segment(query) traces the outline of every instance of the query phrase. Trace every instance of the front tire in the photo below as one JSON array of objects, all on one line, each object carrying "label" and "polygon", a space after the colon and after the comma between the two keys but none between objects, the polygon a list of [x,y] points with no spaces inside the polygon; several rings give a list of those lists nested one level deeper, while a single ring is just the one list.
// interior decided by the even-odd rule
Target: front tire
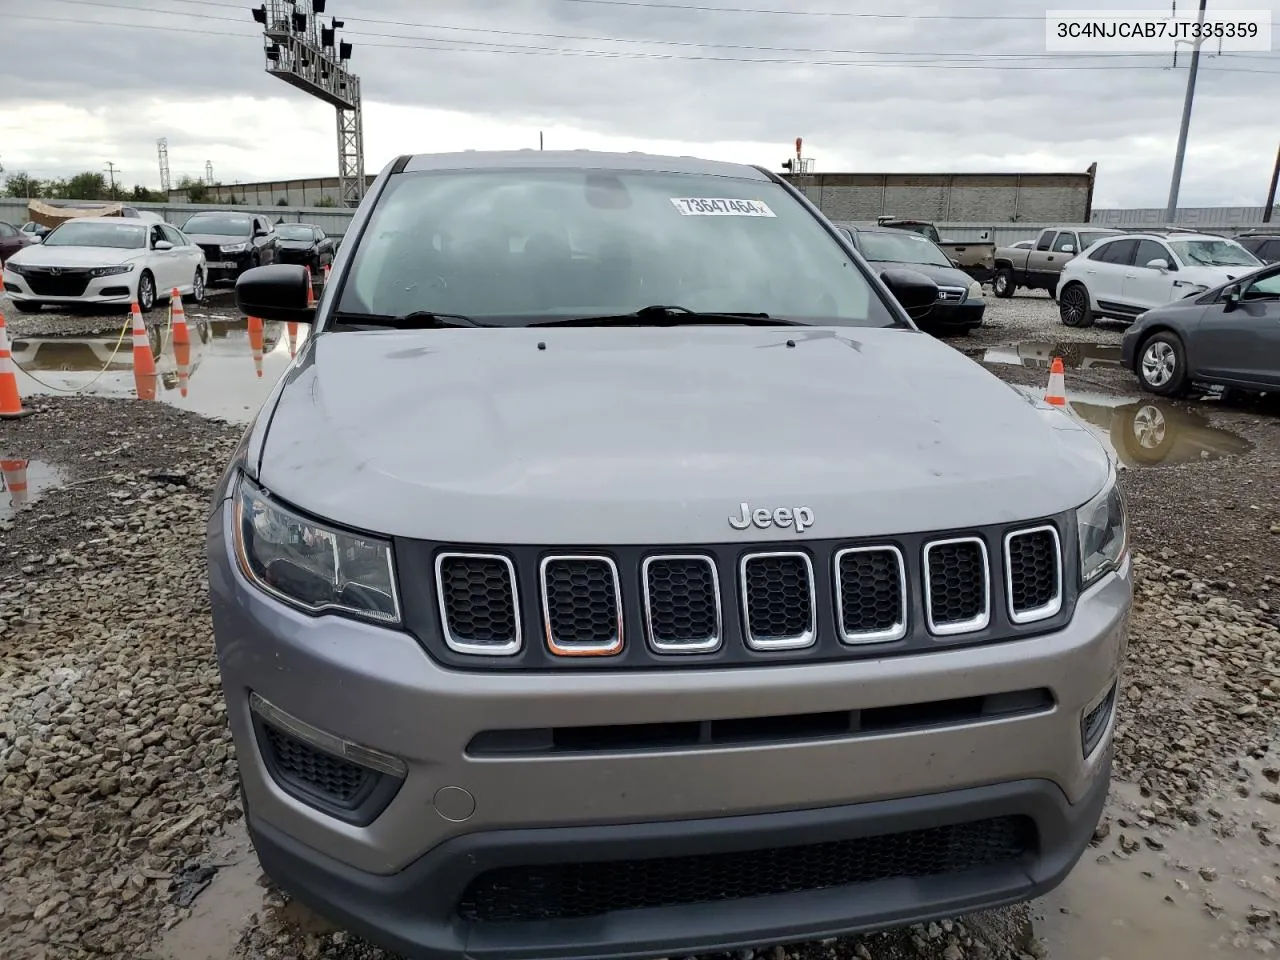
[{"label": "front tire", "polygon": [[992,282],[992,288],[995,296],[1001,298],[1012,298],[1016,290],[1015,278],[1012,270],[1008,268],[1002,268],[996,274]]},{"label": "front tire", "polygon": [[41,311],[43,304],[36,301],[23,301],[13,300],[13,305],[18,312],[28,314],[33,314]]},{"label": "front tire", "polygon": [[1060,319],[1065,326],[1073,328],[1086,328],[1093,325],[1094,319],[1088,291],[1082,284],[1072,283],[1063,289],[1059,297]]},{"label": "front tire", "polygon": [[1170,331],[1160,331],[1148,338],[1141,346],[1136,372],[1142,390],[1164,397],[1178,397],[1186,392],[1188,376],[1185,348],[1180,337]]},{"label": "front tire", "polygon": [[193,302],[204,302],[206,292],[204,276],[202,271],[197,269],[193,278],[192,289],[192,296]]},{"label": "front tire", "polygon": [[154,308],[156,301],[156,290],[154,278],[149,271],[144,271],[139,279],[136,301],[141,312],[145,314],[150,312]]}]

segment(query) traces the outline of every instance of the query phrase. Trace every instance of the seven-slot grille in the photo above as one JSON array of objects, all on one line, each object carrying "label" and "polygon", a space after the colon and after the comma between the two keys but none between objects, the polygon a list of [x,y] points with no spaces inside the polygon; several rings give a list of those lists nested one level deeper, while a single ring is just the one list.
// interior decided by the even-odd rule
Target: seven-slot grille
[{"label": "seven-slot grille", "polygon": [[[928,633],[938,638],[979,632],[992,624],[992,560],[983,537],[967,536],[926,541],[914,575],[897,545],[877,544],[838,549],[817,573],[810,552],[798,550],[748,552],[736,562],[738,614],[746,646],[757,651],[798,650],[817,642],[820,589],[830,601],[840,642],[847,645],[896,642],[907,636],[913,592],[922,599]],[[621,577],[617,561],[606,555],[551,555],[543,557],[536,570],[543,635],[550,653],[561,657],[614,655],[623,649],[625,598],[634,596],[649,647],[657,654],[706,654],[722,647],[728,611],[716,559],[710,554],[693,553],[648,555]],[[445,641],[454,653],[491,655],[516,654],[522,649],[520,571],[507,555],[453,551],[436,555],[436,592]],[[1003,538],[1003,584],[1011,623],[1022,624],[1054,617],[1063,607],[1062,546],[1055,526],[1047,524],[1009,532]]]},{"label": "seven-slot grille", "polygon": [[54,274],[50,268],[28,268],[23,274],[33,294],[37,295],[61,297],[74,297],[84,295],[91,277],[88,269],[59,268],[59,273]]}]

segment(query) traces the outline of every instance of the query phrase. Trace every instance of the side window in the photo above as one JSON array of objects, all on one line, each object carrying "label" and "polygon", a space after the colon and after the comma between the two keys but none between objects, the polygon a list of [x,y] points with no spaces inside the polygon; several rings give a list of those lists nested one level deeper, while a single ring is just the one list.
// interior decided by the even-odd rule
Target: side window
[{"label": "side window", "polygon": [[166,239],[158,225],[153,225],[150,230],[150,246],[154,249],[156,243]]},{"label": "side window", "polygon": [[188,245],[186,238],[178,231],[174,228],[168,225],[158,225],[165,238],[175,246],[184,246]]},{"label": "side window", "polygon": [[1280,238],[1272,239],[1261,245],[1258,249],[1254,251],[1256,256],[1265,261],[1272,262],[1280,260]]},{"label": "side window", "polygon": [[325,232],[317,227],[314,231],[314,237],[317,242],[322,241],[326,238]]},{"label": "side window", "polygon": [[1054,230],[1046,230],[1041,233],[1036,244],[1037,251],[1046,251],[1050,249],[1054,235]]},{"label": "side window", "polygon": [[1080,248],[1075,233],[1068,231],[1063,231],[1058,234],[1057,238],[1053,244],[1052,250],[1056,252],[1067,252],[1063,249],[1068,246],[1072,247],[1073,251],[1078,253]]},{"label": "side window", "polygon": [[1119,240],[1107,244],[1097,252],[1095,258],[1102,262],[1117,265],[1130,265],[1133,261],[1133,255],[1138,244],[1138,240]]},{"label": "side window", "polygon": [[1261,299],[1271,300],[1280,299],[1280,274],[1272,274],[1253,283],[1244,291],[1243,297],[1248,300]]},{"label": "side window", "polygon": [[11,238],[18,235],[18,231],[7,223],[0,223],[0,237],[7,237]]},{"label": "side window", "polygon": [[1156,241],[1147,239],[1138,241],[1135,257],[1133,261],[1134,265],[1145,268],[1150,261],[1156,259],[1162,259],[1173,265],[1174,260],[1171,254],[1163,245]]}]

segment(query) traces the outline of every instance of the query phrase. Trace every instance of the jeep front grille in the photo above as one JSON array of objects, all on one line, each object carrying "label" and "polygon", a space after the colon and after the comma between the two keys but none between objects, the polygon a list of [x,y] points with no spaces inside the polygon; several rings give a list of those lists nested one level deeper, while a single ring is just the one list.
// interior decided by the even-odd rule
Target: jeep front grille
[{"label": "jeep front grille", "polygon": [[515,572],[511,559],[499,555],[442,553],[436,559],[436,581],[445,641],[454,652],[491,655],[504,655],[516,652],[520,648],[521,636]]},{"label": "jeep front grille", "polygon": [[801,552],[750,553],[741,561],[741,588],[747,644],[756,650],[805,648],[814,642],[816,634],[813,567],[808,554]]},{"label": "jeep front grille", "polygon": [[1057,531],[1052,525],[1047,525],[1007,534],[1005,540],[1006,591],[1008,596],[1010,617],[1016,624],[1041,620],[1056,614],[1062,605],[1062,578],[1061,553]]},{"label": "jeep front grille", "polygon": [[546,638],[551,651],[562,656],[598,656],[615,654],[623,648],[623,627],[620,586],[617,568],[613,560],[602,556],[548,556],[541,563],[541,584]]},{"label": "jeep front grille", "polygon": [[655,651],[678,653],[706,652],[716,649],[721,641],[721,604],[717,570],[713,560],[705,556],[662,555],[646,558],[642,565],[645,622],[650,644]]},{"label": "jeep front grille", "polygon": [[986,627],[990,614],[990,588],[987,551],[984,540],[975,537],[933,541],[926,545],[924,555],[926,616],[931,633],[942,636],[977,631]]},{"label": "jeep front grille", "polygon": [[900,639],[906,632],[906,597],[905,566],[900,550],[891,546],[874,546],[845,549],[836,554],[835,582],[837,623],[841,638],[846,643],[884,642]]}]

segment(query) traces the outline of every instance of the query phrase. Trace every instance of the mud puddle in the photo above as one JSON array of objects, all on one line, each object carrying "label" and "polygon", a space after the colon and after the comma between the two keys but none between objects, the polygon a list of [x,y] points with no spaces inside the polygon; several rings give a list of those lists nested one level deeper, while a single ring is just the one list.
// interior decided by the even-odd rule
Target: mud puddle
[{"label": "mud puddle", "polygon": [[1022,341],[1018,343],[991,348],[965,351],[966,355],[981,362],[1048,370],[1054,357],[1060,357],[1065,367],[1071,369],[1086,369],[1098,367],[1117,368],[1121,367],[1121,350],[1119,345],[1088,342],[1054,341]]},{"label": "mud puddle", "polygon": [[1051,960],[1210,960],[1215,957],[1274,955],[1280,930],[1275,923],[1280,902],[1280,852],[1272,844],[1280,794],[1275,793],[1260,763],[1255,770],[1242,769],[1240,788],[1249,795],[1226,797],[1207,805],[1202,822],[1194,826],[1170,818],[1158,797],[1142,797],[1136,786],[1114,783],[1105,819],[1107,836],[1088,850],[1065,883],[1033,906],[1035,932]]},{"label": "mud puddle", "polygon": [[[1121,466],[1125,468],[1178,465],[1241,455],[1251,451],[1254,444],[1234,433],[1210,425],[1208,418],[1191,408],[1152,398],[1117,397],[1105,394],[1068,389],[1066,410],[1083,423],[1116,454]],[[1043,397],[1043,388],[1013,385],[1014,389],[1028,396]]]},{"label": "mud puddle", "polygon": [[0,456],[0,529],[3,529],[3,522],[14,516],[18,511],[36,501],[42,492],[66,482],[63,473],[54,465],[38,460]]},{"label": "mud puddle", "polygon": [[162,402],[209,417],[246,424],[260,407],[310,331],[307,325],[219,318],[194,309],[188,315],[190,347],[178,347],[160,323],[149,331],[156,373],[153,377],[135,373],[131,341],[127,336],[121,341],[118,331],[88,335],[56,335],[18,338],[13,341],[13,356],[19,367],[18,380],[22,396],[81,394]]}]

